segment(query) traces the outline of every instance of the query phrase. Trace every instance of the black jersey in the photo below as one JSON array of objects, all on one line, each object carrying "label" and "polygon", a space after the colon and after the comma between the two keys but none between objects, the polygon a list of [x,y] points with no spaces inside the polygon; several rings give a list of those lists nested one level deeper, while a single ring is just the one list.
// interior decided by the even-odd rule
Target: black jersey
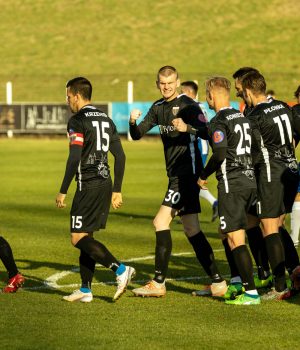
[{"label": "black jersey", "polygon": [[300,104],[297,104],[292,107],[292,108],[295,113],[299,116],[300,116]]},{"label": "black jersey", "polygon": [[[212,148],[214,153],[222,150],[226,154],[225,158],[221,164],[216,170],[216,177],[218,181],[218,189],[227,193],[232,192],[239,191],[243,188],[255,188],[256,184],[254,174],[251,155],[251,149],[252,135],[249,120],[239,111],[231,107],[227,108],[222,108],[210,122],[209,127],[209,132],[211,136],[211,140]],[[207,168],[211,167],[208,163]]]},{"label": "black jersey", "polygon": [[197,102],[185,95],[178,95],[176,98],[168,102],[163,99],[158,100],[152,105],[144,119],[138,124],[130,125],[130,132],[131,136],[134,140],[138,140],[148,131],[158,124],[160,130],[160,134],[164,147],[164,151],[167,173],[168,177],[188,176],[192,174],[198,175],[202,165],[200,153],[196,136],[185,132],[178,132],[172,124],[172,120],[177,117],[181,117],[185,123],[197,128],[206,126],[204,115]]},{"label": "black jersey", "polygon": [[84,107],[76,114],[70,118],[67,128],[71,145],[77,145],[82,146],[81,158],[76,175],[76,181],[80,182],[98,179],[106,179],[110,177],[110,172],[108,162],[108,151],[110,151],[114,143],[121,143],[114,123],[105,113],[90,105]]},{"label": "black jersey", "polygon": [[[246,101],[244,101],[245,105],[244,110],[242,111],[245,116],[247,117],[249,113],[250,114],[254,108],[252,105],[251,107],[247,105]],[[268,102],[270,102],[274,100],[272,96],[267,96],[266,98]]]},{"label": "black jersey", "polygon": [[254,139],[253,146],[253,159],[258,169],[264,173],[268,182],[272,181],[272,177],[278,179],[282,174],[283,169],[287,167],[294,171],[297,171],[297,163],[294,150],[293,141],[293,132],[300,133],[299,121],[296,120],[295,115],[291,108],[284,102],[276,100],[271,100],[271,101],[260,103],[254,108],[248,116],[253,130]]},{"label": "black jersey", "polygon": [[[298,120],[300,120],[300,108],[300,104],[297,104],[292,107],[293,112],[297,115],[296,116],[295,118],[299,118]],[[295,141],[295,145],[297,146],[300,140],[300,135],[298,135],[295,131],[293,136]]]}]

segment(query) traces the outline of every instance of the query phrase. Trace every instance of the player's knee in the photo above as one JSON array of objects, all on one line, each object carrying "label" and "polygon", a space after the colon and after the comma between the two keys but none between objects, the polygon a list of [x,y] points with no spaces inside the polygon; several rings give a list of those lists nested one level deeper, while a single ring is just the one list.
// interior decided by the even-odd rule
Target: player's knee
[{"label": "player's knee", "polygon": [[200,229],[199,225],[193,224],[194,223],[190,223],[188,224],[184,224],[184,231],[187,237],[190,237],[188,238],[195,236],[198,232],[199,234]]},{"label": "player's knee", "polygon": [[170,228],[168,223],[163,220],[160,219],[156,217],[153,221],[153,225],[155,229],[155,231],[159,231],[166,230]]},{"label": "player's knee", "polygon": [[184,226],[184,231],[187,237],[191,237],[195,235],[200,231],[200,227],[199,222],[198,220],[195,220],[191,217],[187,217],[183,216],[182,218],[183,228]]},{"label": "player's knee", "polygon": [[72,233],[71,236],[71,244],[75,247],[78,242],[84,237],[88,235],[87,233]]}]

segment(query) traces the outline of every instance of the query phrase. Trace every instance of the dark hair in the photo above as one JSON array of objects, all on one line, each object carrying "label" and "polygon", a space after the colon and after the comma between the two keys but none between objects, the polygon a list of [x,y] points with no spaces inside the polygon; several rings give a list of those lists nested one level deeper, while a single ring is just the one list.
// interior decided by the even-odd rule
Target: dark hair
[{"label": "dark hair", "polygon": [[250,72],[255,72],[259,73],[260,72],[256,69],[252,67],[243,67],[239,69],[233,74],[232,78],[233,77],[235,79],[239,79]]},{"label": "dark hair", "polygon": [[297,99],[299,97],[300,93],[300,84],[294,93],[294,95]]},{"label": "dark hair", "polygon": [[181,86],[185,86],[188,87],[193,90],[194,94],[197,95],[198,89],[198,85],[193,81],[184,81],[186,82],[182,82],[181,85]]},{"label": "dark hair", "polygon": [[267,90],[266,93],[268,95],[274,96],[275,95],[275,91],[271,89],[269,90]]},{"label": "dark hair", "polygon": [[90,82],[86,78],[82,77],[77,77],[68,81],[66,85],[66,88],[69,88],[71,93],[74,95],[78,93],[79,94],[81,95],[84,100],[91,100],[92,92],[92,86]]},{"label": "dark hair", "polygon": [[266,93],[266,83],[264,78],[259,72],[253,71],[247,74],[242,78],[241,82],[243,90],[248,89],[250,90],[255,94],[253,95],[264,94]]},{"label": "dark hair", "polygon": [[177,69],[172,66],[167,66],[169,65],[165,66],[164,66],[160,68],[157,74],[157,81],[159,81],[159,75],[161,75],[167,77],[173,74],[176,74],[176,78],[178,79],[178,74]]}]

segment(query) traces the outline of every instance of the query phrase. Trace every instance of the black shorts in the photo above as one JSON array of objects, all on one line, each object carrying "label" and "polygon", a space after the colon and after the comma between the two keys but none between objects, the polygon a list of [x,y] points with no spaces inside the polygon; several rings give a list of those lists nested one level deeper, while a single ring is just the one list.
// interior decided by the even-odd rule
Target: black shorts
[{"label": "black shorts", "polygon": [[173,177],[169,179],[168,189],[163,200],[162,205],[170,207],[178,211],[177,215],[181,216],[187,214],[200,213],[201,211],[199,197],[200,188],[197,184],[198,177],[193,175],[188,177]]},{"label": "black shorts", "polygon": [[299,180],[299,176],[298,172],[294,172],[287,168],[286,168],[280,177],[276,178],[273,177],[271,182],[267,182],[265,178],[261,177],[257,180],[258,192],[257,211],[259,218],[274,218],[278,217],[283,214],[291,212],[295,197],[297,193],[298,184]]},{"label": "black shorts", "polygon": [[282,182],[284,186],[284,195],[283,202],[284,200],[285,213],[291,213],[295,198],[296,195],[298,191],[299,181],[299,173],[298,171],[294,172],[287,168],[285,172],[283,173],[282,178]]},{"label": "black shorts", "polygon": [[70,231],[76,233],[90,233],[98,230],[101,228],[105,228],[110,207],[112,192],[112,182],[110,178],[104,181],[95,181],[87,183],[82,183],[82,187],[80,191],[78,187],[74,196],[72,206],[70,213]]},{"label": "black shorts", "polygon": [[218,208],[220,220],[220,226],[222,233],[227,233],[247,228],[247,214],[256,197],[256,189],[252,188],[246,188],[240,191],[230,192],[229,193],[218,191]]},{"label": "black shorts", "polygon": [[257,193],[255,197],[255,198],[250,207],[248,211],[248,215],[249,214],[255,217],[258,217],[257,208]]}]

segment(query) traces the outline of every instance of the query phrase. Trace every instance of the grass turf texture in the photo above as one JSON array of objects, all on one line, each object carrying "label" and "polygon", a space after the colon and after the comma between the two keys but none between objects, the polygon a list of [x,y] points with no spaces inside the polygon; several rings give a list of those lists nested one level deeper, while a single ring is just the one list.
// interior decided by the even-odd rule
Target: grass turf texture
[{"label": "grass turf texture", "polygon": [[99,1],[85,0],[45,0],[41,1],[25,0],[0,0],[1,8],[0,30],[1,34],[0,67],[0,101],[5,101],[5,82],[9,80],[13,82],[13,101],[64,102],[64,87],[67,80],[75,76],[84,75],[91,79],[94,85],[94,101],[123,101],[127,99],[127,80],[134,80],[134,99],[138,101],[151,101],[156,99],[155,74],[160,67],[167,64],[175,65],[181,74],[182,80],[197,79],[200,84],[200,99],[204,99],[204,88],[202,83],[207,76],[221,74],[230,77],[235,70],[242,66],[255,66],[266,76],[268,87],[274,89],[279,99],[292,100],[294,91],[299,84],[300,67],[299,62],[300,49],[299,44],[299,20],[300,4],[298,0],[257,0],[247,1],[231,0],[191,1],[175,0],[154,0],[150,1],[134,0],[103,0]]},{"label": "grass turf texture", "polygon": [[[244,348],[259,349],[292,349],[298,347],[298,329],[300,296],[284,302],[265,302],[255,307],[240,307],[225,305],[223,301],[191,296],[191,292],[207,283],[207,279],[186,279],[206,275],[197,262],[179,224],[172,223],[173,253],[192,253],[181,256],[173,256],[170,263],[169,278],[186,278],[182,280],[173,280],[167,283],[168,292],[165,298],[146,299],[133,297],[130,290],[116,303],[111,303],[116,286],[99,282],[114,282],[114,273],[99,266],[96,270],[93,291],[95,299],[91,304],[68,303],[61,300],[62,296],[71,292],[80,279],[78,272],[68,274],[56,283],[65,287],[54,289],[45,288],[44,280],[53,274],[70,270],[78,265],[78,251],[72,247],[69,241],[69,211],[74,190],[74,183],[66,200],[68,205],[66,210],[55,209],[54,200],[63,175],[68,150],[67,139],[0,139],[1,179],[1,192],[0,211],[1,233],[11,244],[18,266],[27,279],[24,289],[13,295],[0,294],[1,311],[0,315],[1,349],[141,349],[235,349],[242,344]],[[116,256],[122,260],[154,255],[155,237],[151,222],[160,204],[167,185],[161,144],[157,139],[135,142],[123,142],[127,157],[126,172],[123,189],[124,205],[120,210],[111,212],[106,230],[95,234]],[[217,235],[217,223],[210,223],[211,207],[203,201],[202,228],[216,252],[217,263],[223,274],[229,274],[221,244]],[[152,276],[154,260],[150,259],[130,262],[137,270],[136,281],[148,280]],[[6,278],[3,266],[0,266],[1,288]],[[216,194],[213,176],[210,180],[210,188]],[[138,282],[133,282],[129,289],[139,286]]]}]

